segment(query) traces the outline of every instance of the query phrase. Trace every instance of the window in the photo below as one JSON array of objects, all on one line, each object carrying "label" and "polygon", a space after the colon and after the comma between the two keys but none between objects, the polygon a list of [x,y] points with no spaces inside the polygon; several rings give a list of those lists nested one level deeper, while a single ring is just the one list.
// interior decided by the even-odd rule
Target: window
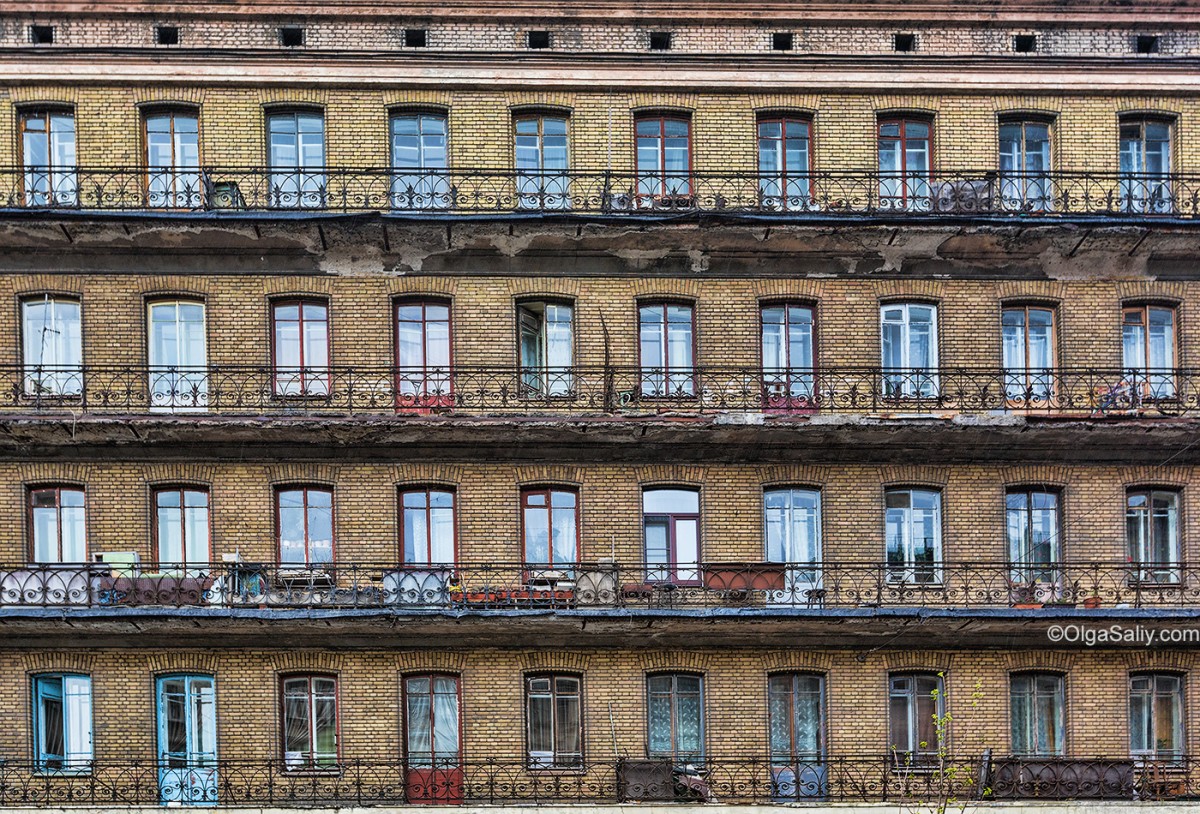
[{"label": "window", "polygon": [[207,490],[192,488],[159,489],[154,492],[155,512],[155,534],[157,557],[160,570],[167,570],[174,566],[187,565],[204,565],[211,561],[209,514],[209,495]]},{"label": "window", "polygon": [[1007,211],[1023,212],[1028,211],[1041,212],[1053,209],[1052,183],[1049,177],[1051,162],[1050,124],[1043,121],[1006,120],[999,123],[1000,176],[999,181],[1000,205]]},{"label": "window", "polygon": [[276,490],[276,503],[279,557],[280,564],[315,565],[333,563],[333,493],[330,489],[311,487],[289,488]]},{"label": "window", "polygon": [[916,673],[912,674],[894,674],[889,677],[889,728],[890,748],[898,761],[918,763],[935,759],[939,750],[938,721],[944,717],[944,692],[941,675]]},{"label": "window", "polygon": [[[408,676],[403,679],[404,695],[405,756],[408,769],[434,769],[445,770],[458,767],[461,759],[459,698],[459,679],[454,675],[433,674]],[[427,775],[429,779],[420,785],[436,787],[439,776]],[[430,794],[428,788],[425,796],[430,800],[439,800],[437,793]]]},{"label": "window", "polygon": [[1176,761],[1182,760],[1185,750],[1183,676],[1171,674],[1144,673],[1131,675],[1129,680],[1130,738],[1130,754],[1136,758]]},{"label": "window", "polygon": [[811,407],[814,390],[814,309],[810,306],[786,303],[764,306],[761,311],[761,347],[766,407]]},{"label": "window", "polygon": [[781,51],[791,51],[794,47],[794,35],[790,32],[776,32],[772,34],[772,50]]},{"label": "window", "polygon": [[1150,489],[1138,489],[1127,492],[1126,527],[1128,559],[1134,572],[1132,576],[1140,582],[1175,583],[1180,580],[1181,555],[1179,537],[1179,494],[1173,491]]},{"label": "window", "polygon": [[639,344],[641,375],[641,394],[645,397],[669,397],[692,396],[695,392],[693,361],[694,348],[693,309],[691,305],[680,303],[643,304],[639,308]]},{"label": "window", "polygon": [[269,191],[269,206],[284,208],[323,208],[326,202],[324,119],[322,113],[315,111],[284,111],[269,114],[267,120],[268,137]]},{"label": "window", "polygon": [[537,209],[568,209],[571,204],[568,170],[568,120],[563,116],[532,115],[518,117],[515,121],[515,157],[517,176],[518,205],[522,208]]},{"label": "window", "polygon": [[157,735],[159,762],[158,766],[160,802],[168,805],[191,804],[214,804],[218,797],[216,726],[214,679],[211,675],[172,675],[157,677]]},{"label": "window", "polygon": [[1057,674],[1035,673],[1013,674],[1010,679],[1011,697],[1012,748],[1015,755],[1035,757],[1060,756],[1065,754],[1064,739],[1064,712],[1065,706],[1063,677]]},{"label": "window", "polygon": [[811,592],[820,588],[821,581],[820,566],[822,559],[821,536],[821,496],[818,490],[799,488],[777,488],[764,491],[764,518],[767,562],[792,564],[786,571],[784,590],[772,598],[789,603],[807,603]]},{"label": "window", "polygon": [[[1009,559],[1012,583],[1030,594],[1028,602],[1039,602],[1056,598],[1060,580],[1059,567],[1061,563],[1061,528],[1059,498],[1057,493],[1039,489],[1009,490],[1006,496],[1006,523]],[[1034,583],[1047,583],[1052,587],[1044,592],[1034,587]],[[1014,598],[1023,598],[1020,593]]]},{"label": "window", "polygon": [[431,112],[413,112],[393,115],[390,122],[392,171],[392,206],[401,209],[448,209],[454,202],[448,170],[447,123],[445,115]]},{"label": "window", "polygon": [[1026,34],[1019,34],[1013,36],[1013,50],[1017,53],[1033,53],[1037,51],[1037,39],[1036,35]]},{"label": "window", "polygon": [[450,304],[439,301],[406,300],[397,302],[396,310],[397,326],[398,406],[409,407],[450,406],[453,402],[453,383],[451,373],[451,337]]},{"label": "window", "polygon": [[300,675],[282,677],[284,765],[287,770],[336,767],[338,758],[338,724],[336,680],[333,676]]},{"label": "window", "polygon": [[651,488],[643,492],[643,511],[647,580],[654,582],[668,582],[676,584],[699,584],[699,492],[691,489],[671,488]]},{"label": "window", "polygon": [[656,114],[638,117],[635,123],[638,187],[638,207],[688,207],[692,206],[690,177],[691,165],[690,120],[684,117]]},{"label": "window", "polygon": [[149,348],[151,409],[180,411],[201,410],[206,409],[208,398],[205,316],[204,303],[192,301],[161,301],[149,303]]},{"label": "window", "polygon": [[539,769],[581,767],[582,763],[583,730],[581,706],[581,679],[577,676],[552,674],[526,677],[526,705],[528,757],[530,768]]},{"label": "window", "polygon": [[86,541],[85,494],[82,488],[62,487],[42,487],[29,490],[30,524],[33,562],[38,564],[83,563],[87,561]]},{"label": "window", "polygon": [[1137,213],[1168,214],[1174,211],[1174,202],[1169,176],[1171,172],[1171,125],[1167,120],[1148,118],[1122,118],[1119,127],[1120,204],[1123,211]]},{"label": "window", "polygon": [[[769,735],[772,766],[789,766],[798,760],[809,761],[822,757],[825,752],[825,724],[824,679],[821,675],[803,673],[775,674],[768,678]],[[799,779],[804,773],[802,769],[793,780],[793,784],[804,782]],[[773,774],[778,778],[779,772]]]},{"label": "window", "polygon": [[306,30],[302,27],[282,27],[278,30],[280,45],[284,47],[301,47],[305,45],[306,39]]},{"label": "window", "polygon": [[404,34],[404,43],[405,47],[416,48],[422,48],[427,46],[427,29],[405,29]]},{"label": "window", "polygon": [[32,44],[45,45],[54,44],[56,31],[55,26],[46,25],[31,25],[29,28],[29,39]]},{"label": "window", "polygon": [[21,117],[22,152],[24,175],[24,206],[70,207],[77,205],[77,193],[74,116],[72,112],[61,110],[44,110],[24,113]]},{"label": "window", "polygon": [[81,321],[81,306],[78,300],[46,294],[21,301],[24,375],[24,394],[31,397],[53,396],[78,396],[83,392]]},{"label": "window", "polygon": [[894,35],[893,40],[893,47],[895,52],[911,52],[916,50],[916,35],[909,33],[899,33]]},{"label": "window", "polygon": [[1054,310],[1048,307],[1026,306],[1009,306],[1002,310],[1002,351],[1005,374],[1005,394],[1008,401],[1019,406],[1037,407],[1049,405],[1054,397],[1054,370],[1056,363],[1054,328]]},{"label": "window", "polygon": [[58,771],[89,771],[93,757],[93,733],[91,683],[89,676],[72,674],[47,674],[33,677],[33,730],[36,769],[43,772]]},{"label": "window", "polygon": [[573,352],[573,309],[570,303],[542,302],[524,302],[518,306],[519,335],[522,394],[528,397],[553,397],[570,395],[573,388],[572,376]]},{"label": "window", "polygon": [[927,120],[897,118],[880,120],[878,124],[878,148],[880,183],[880,209],[886,211],[928,211],[930,202],[931,146],[932,124]]},{"label": "window", "polygon": [[524,489],[521,497],[525,563],[544,565],[575,564],[578,560],[578,496],[574,490],[558,489]]},{"label": "window", "polygon": [[171,46],[178,45],[180,41],[178,26],[165,26],[155,26],[154,32],[156,45]]},{"label": "window", "polygon": [[1175,309],[1169,306],[1139,305],[1123,308],[1122,340],[1123,364],[1126,380],[1123,384],[1130,392],[1130,401],[1136,406],[1144,400],[1171,399],[1176,395],[1174,372],[1176,357]]},{"label": "window", "polygon": [[403,561],[406,565],[449,564],[456,562],[454,495],[452,491],[433,488],[423,488],[400,491],[402,549]]},{"label": "window", "polygon": [[648,713],[648,756],[653,757],[666,757],[686,760],[702,758],[704,752],[703,679],[700,675],[673,673],[647,677]]},{"label": "window", "polygon": [[527,46],[531,49],[546,49],[551,47],[551,35],[549,31],[545,30],[532,30],[527,32]]},{"label": "window", "polygon": [[935,305],[917,303],[895,303],[881,306],[881,337],[884,396],[888,398],[935,398],[939,390],[938,367],[937,310]]},{"label": "window", "polygon": [[672,43],[672,36],[671,32],[651,32],[649,35],[649,46],[650,50],[659,50],[661,51],[670,50]]},{"label": "window", "polygon": [[933,489],[888,489],[885,494],[886,558],[888,580],[922,584],[939,583],[942,557],[941,538],[941,494]]},{"label": "window", "polygon": [[182,208],[195,209],[204,206],[203,188],[199,171],[200,166],[198,120],[194,111],[160,111],[146,114],[144,121],[148,173],[147,204],[153,208]]},{"label": "window", "polygon": [[272,348],[274,392],[278,396],[324,396],[329,394],[329,339],[328,308],[325,302],[314,300],[285,300],[272,303]]},{"label": "window", "polygon": [[812,208],[811,167],[811,122],[806,119],[791,117],[765,117],[758,120],[759,192],[762,205],[766,208],[776,210],[804,210]]}]

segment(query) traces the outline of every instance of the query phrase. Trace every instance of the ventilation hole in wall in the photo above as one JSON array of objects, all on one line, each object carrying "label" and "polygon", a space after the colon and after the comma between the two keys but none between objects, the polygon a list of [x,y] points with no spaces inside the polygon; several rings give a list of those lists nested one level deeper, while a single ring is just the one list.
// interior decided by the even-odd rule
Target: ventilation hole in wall
[{"label": "ventilation hole in wall", "polygon": [[1136,52],[1140,54],[1153,54],[1159,52],[1159,35],[1137,35],[1135,44]]},{"label": "ventilation hole in wall", "polygon": [[546,49],[551,47],[551,37],[549,31],[541,30],[532,30],[527,33],[527,44],[529,49]]},{"label": "ventilation hole in wall", "polygon": [[280,44],[284,47],[301,47],[305,45],[306,35],[306,30],[302,27],[290,26],[279,28],[279,38]]},{"label": "ventilation hole in wall", "polygon": [[777,32],[772,35],[772,49],[778,51],[789,51],[794,49],[794,35],[790,32]]},{"label": "ventilation hole in wall", "polygon": [[672,43],[672,34],[669,32],[651,32],[649,36],[649,46],[650,50],[659,50],[661,51],[670,50]]},{"label": "ventilation hole in wall", "polygon": [[911,52],[916,50],[916,35],[909,33],[894,34],[894,50],[898,52]]},{"label": "ventilation hole in wall", "polygon": [[159,45],[179,45],[179,29],[175,26],[155,26],[155,42]]},{"label": "ventilation hole in wall", "polygon": [[1021,34],[1013,36],[1013,51],[1019,53],[1034,53],[1037,49],[1037,40],[1036,35],[1026,34]]},{"label": "ventilation hole in wall", "polygon": [[427,30],[423,29],[410,28],[404,30],[404,43],[406,47],[415,48],[422,48],[427,46]]},{"label": "ventilation hole in wall", "polygon": [[55,41],[55,27],[47,25],[31,25],[29,28],[29,38],[31,43],[42,45],[53,44]]}]

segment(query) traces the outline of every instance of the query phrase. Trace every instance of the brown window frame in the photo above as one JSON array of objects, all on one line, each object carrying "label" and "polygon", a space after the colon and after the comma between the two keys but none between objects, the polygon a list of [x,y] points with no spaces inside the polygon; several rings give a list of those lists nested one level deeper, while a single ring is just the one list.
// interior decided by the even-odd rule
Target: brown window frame
[{"label": "brown window frame", "polygon": [[[402,485],[397,488],[398,510],[398,522],[400,542],[399,555],[401,564],[406,568],[418,568],[428,565],[444,565],[457,564],[459,555],[457,527],[458,517],[458,499],[457,490],[450,486],[432,484],[430,485]],[[451,527],[453,558],[452,563],[441,563],[432,558],[431,537],[425,541],[427,559],[423,562],[417,561],[411,562],[407,560],[407,543],[404,518],[408,510],[404,503],[404,496],[411,494],[423,494],[425,498],[425,505],[424,509],[426,529],[432,530],[431,514],[433,509],[430,496],[434,492],[450,494],[451,498],[450,508],[452,519]],[[414,554],[416,549],[414,540]]]},{"label": "brown window frame", "polygon": [[[921,740],[919,730],[921,694],[918,689],[917,679],[932,679],[937,693],[935,700],[932,691],[925,695],[934,703],[934,714],[943,718],[946,713],[944,676],[929,671],[917,670],[888,672],[887,716],[888,720],[887,734],[889,750],[897,761],[904,763],[910,759],[913,764],[920,765],[935,760],[942,745],[936,742],[938,727],[934,727],[934,742]],[[905,697],[907,708],[906,735],[905,744],[898,743],[891,707],[893,698]],[[913,683],[908,691],[900,693],[893,688],[893,681],[904,678],[912,679]],[[915,724],[919,727],[914,732],[911,727]]]},{"label": "brown window frame", "polygon": [[[160,570],[164,564],[176,567],[187,567],[195,564],[206,565],[213,561],[212,550],[212,509],[211,490],[206,486],[186,484],[155,486],[151,491],[152,513],[152,540],[154,563]],[[206,499],[205,508],[207,512],[207,536],[205,547],[207,554],[206,559],[198,563],[193,563],[187,560],[187,525],[183,518],[183,511],[186,507],[185,496],[187,492],[202,493]],[[160,543],[159,496],[173,492],[179,494],[181,518],[180,523],[180,537],[182,562],[164,561],[161,556]]]},{"label": "brown window frame", "polygon": [[[64,564],[71,562],[63,559],[62,542],[62,506],[61,495],[63,491],[79,492],[83,497],[84,530],[83,535],[83,562],[87,562],[89,554],[88,536],[87,493],[86,486],[63,483],[61,484],[47,484],[27,485],[26,490],[26,520],[28,531],[28,554],[30,563],[51,565]],[[48,563],[39,563],[37,559],[36,528],[34,521],[34,503],[35,495],[47,492],[54,492],[54,507],[56,518],[58,546],[58,559]]]},{"label": "brown window frame", "polygon": [[[932,195],[932,181],[935,167],[934,138],[934,120],[932,116],[916,114],[879,116],[876,123],[876,157],[877,165],[880,144],[885,137],[881,132],[884,127],[890,125],[899,125],[898,133],[900,166],[895,173],[877,166],[881,185],[884,177],[897,179],[900,187],[900,196],[883,195],[880,188],[880,205],[886,208],[908,210],[914,202],[928,201]],[[906,143],[908,139],[906,133],[909,125],[924,125],[927,129],[927,145],[928,165],[921,175],[912,174],[908,168]],[[909,184],[918,179],[926,183],[925,195],[911,194]],[[898,204],[884,204],[883,201],[898,201]]]},{"label": "brown window frame", "polygon": [[[280,723],[280,743],[285,773],[330,773],[339,771],[342,753],[340,686],[339,678],[336,674],[320,672],[291,672],[278,675]],[[314,761],[314,756],[310,755],[303,766],[288,766],[286,754],[288,721],[286,694],[288,681],[306,680],[307,684],[307,692],[309,715],[309,745],[314,748],[317,742],[315,708],[315,695],[312,684],[316,680],[329,680],[333,685],[335,756],[334,765],[322,765]]]},{"label": "brown window frame", "polygon": [[[276,563],[280,566],[294,568],[331,568],[336,561],[338,551],[335,489],[331,486],[309,483],[285,484],[275,486],[273,492],[275,520],[275,549]],[[302,492],[304,496],[304,534],[305,556],[304,562],[284,562],[283,557],[281,511],[280,497],[284,492]],[[329,562],[314,562],[311,557],[311,542],[309,530],[309,521],[310,508],[308,496],[310,492],[322,492],[330,495],[331,551]]]},{"label": "brown window frame", "polygon": [[[332,336],[329,300],[319,297],[288,297],[270,300],[270,351],[272,392],[275,398],[328,398],[331,386]],[[299,378],[299,393],[281,391],[279,373],[279,346],[278,327],[280,322],[279,309],[290,306],[297,306],[297,320],[285,320],[298,325],[299,363],[296,374]],[[306,324],[324,323],[325,329],[325,365],[309,366],[305,357],[306,342],[305,337]],[[305,307],[318,306],[324,310],[324,320],[307,320],[304,315]],[[309,391],[315,383],[316,388]]]},{"label": "brown window frame", "polygon": [[[815,156],[814,119],[809,115],[790,115],[779,113],[767,113],[759,116],[756,121],[757,166],[761,185],[768,181],[774,181],[780,184],[779,198],[783,201],[783,209],[802,209],[813,200],[813,169]],[[787,166],[787,129],[789,124],[799,124],[805,127],[807,165],[801,169],[793,169]],[[769,176],[762,166],[762,143],[765,139],[776,142],[780,145],[781,167]],[[776,139],[762,136],[761,125],[776,123],[780,125],[780,137]],[[803,182],[805,189],[801,200],[792,203],[793,196],[787,193],[788,187],[797,182]]]},{"label": "brown window frame", "polygon": [[[651,201],[669,203],[683,208],[690,207],[693,190],[695,147],[691,115],[683,112],[668,112],[661,111],[637,113],[634,117],[634,160],[638,200],[649,199]],[[668,176],[666,165],[666,125],[667,121],[684,123],[687,129],[687,144],[688,160],[686,172],[686,185],[682,192],[672,191],[668,184],[668,177],[674,178],[678,176]],[[638,127],[642,122],[658,121],[658,168],[654,170],[643,170],[640,165],[640,156]],[[643,180],[655,181],[657,190],[647,195],[641,191]]]},{"label": "brown window frame", "polygon": [[[707,725],[706,705],[707,695],[705,677],[703,673],[685,670],[669,670],[650,673],[645,676],[646,736],[647,756],[652,757],[668,757],[674,759],[685,757],[689,760],[703,761],[706,753]],[[699,753],[689,753],[675,751],[678,744],[678,728],[679,694],[678,679],[682,677],[698,679],[699,685],[699,731],[698,735]],[[652,681],[662,678],[671,678],[670,690],[666,693],[670,699],[671,710],[670,721],[671,729],[670,736],[671,752],[653,751],[651,745],[651,717],[650,713],[652,692],[651,685]]]},{"label": "brown window frame", "polygon": [[[558,770],[581,771],[585,765],[585,738],[584,677],[580,673],[565,671],[526,673],[524,680],[525,755],[529,770]],[[550,764],[546,765],[534,760],[532,753],[533,737],[532,729],[533,719],[530,707],[533,681],[548,680],[551,686],[548,692],[552,717],[550,732],[554,745]],[[573,697],[571,693],[560,693],[557,688],[557,682],[560,678],[577,682],[574,695],[578,705],[578,714],[576,730],[580,750],[578,754],[560,752],[557,736],[558,732],[558,701],[560,696],[567,698]],[[566,755],[565,759],[559,755]]]},{"label": "brown window frame", "polygon": [[[522,561],[529,567],[555,568],[557,564],[554,559],[554,535],[552,498],[554,493],[572,494],[575,502],[573,507],[575,536],[574,542],[574,559],[560,564],[565,565],[577,565],[580,561],[581,530],[580,525],[580,497],[578,488],[567,486],[522,487],[520,496],[521,516],[520,520],[522,549]],[[526,523],[527,512],[543,510],[547,516],[547,526],[549,533],[547,544],[548,550],[546,562],[536,562],[529,558],[528,529]],[[544,496],[546,501],[545,506],[534,506],[529,504],[529,498],[540,495]]]},{"label": "brown window frame", "polygon": [[[396,375],[396,410],[437,408],[453,406],[455,398],[455,365],[453,300],[447,298],[432,296],[406,296],[394,299],[392,310],[392,329]],[[400,308],[414,306],[421,307],[422,365],[404,365],[401,358],[400,325]],[[431,320],[428,315],[428,309],[433,306],[446,308],[447,362],[444,373],[432,377],[437,386],[431,389],[429,385],[431,378],[430,370],[441,370],[430,366],[428,359],[428,325],[442,320]],[[405,393],[413,383],[407,376],[419,375],[421,385],[420,392],[409,394]],[[406,323],[419,324],[413,320],[402,320]]]}]

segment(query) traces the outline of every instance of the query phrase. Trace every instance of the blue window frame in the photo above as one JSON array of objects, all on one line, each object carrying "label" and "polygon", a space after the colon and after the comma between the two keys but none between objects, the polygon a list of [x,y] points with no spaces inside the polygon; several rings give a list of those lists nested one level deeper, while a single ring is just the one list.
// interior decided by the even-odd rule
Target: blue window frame
[{"label": "blue window frame", "polygon": [[90,676],[75,674],[46,674],[33,677],[33,735],[36,770],[46,772],[71,771],[76,772],[89,771],[93,756],[93,734],[91,685]]}]

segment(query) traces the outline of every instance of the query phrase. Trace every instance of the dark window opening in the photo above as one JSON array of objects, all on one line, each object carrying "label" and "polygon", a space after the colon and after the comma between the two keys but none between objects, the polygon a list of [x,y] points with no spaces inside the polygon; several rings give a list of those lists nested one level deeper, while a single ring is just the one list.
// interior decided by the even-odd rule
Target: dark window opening
[{"label": "dark window opening", "polygon": [[1036,35],[1015,35],[1013,38],[1013,50],[1018,53],[1034,53],[1037,49],[1037,40]]},{"label": "dark window opening", "polygon": [[404,35],[405,47],[418,48],[427,46],[427,29],[405,29]]},{"label": "dark window opening", "polygon": [[916,50],[916,34],[904,33],[906,34],[894,34],[894,50],[898,52],[911,52]]},{"label": "dark window opening", "polygon": [[651,32],[649,36],[649,44],[650,50],[670,50],[672,42],[672,34],[669,32]]},{"label": "dark window opening", "polygon": [[549,31],[541,30],[527,31],[527,44],[530,49],[546,49],[551,47],[551,39]]},{"label": "dark window opening", "polygon": [[280,27],[279,32],[280,44],[284,47],[301,47],[305,45],[305,29],[301,27]]},{"label": "dark window opening", "polygon": [[789,51],[794,49],[794,35],[789,32],[777,32],[772,35],[772,49],[778,51]]},{"label": "dark window opening", "polygon": [[53,44],[55,41],[55,27],[46,25],[30,25],[29,32],[30,42],[34,44]]},{"label": "dark window opening", "polygon": [[157,45],[179,45],[179,29],[174,26],[155,26],[155,40]]},{"label": "dark window opening", "polygon": [[1140,54],[1151,54],[1158,53],[1160,44],[1158,35],[1138,35],[1135,42],[1136,52]]}]

